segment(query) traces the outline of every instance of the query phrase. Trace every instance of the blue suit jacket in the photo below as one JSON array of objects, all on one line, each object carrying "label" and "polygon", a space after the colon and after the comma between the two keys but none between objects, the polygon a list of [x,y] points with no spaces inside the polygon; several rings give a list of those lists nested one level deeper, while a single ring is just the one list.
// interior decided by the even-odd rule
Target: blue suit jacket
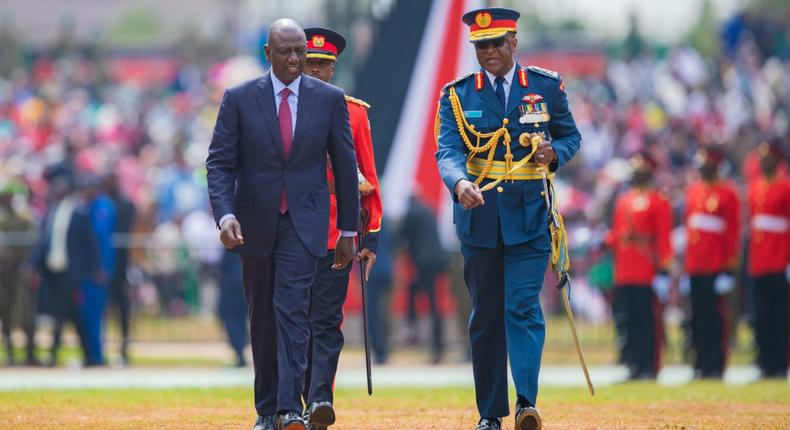
[{"label": "blue suit jacket", "polygon": [[242,254],[268,257],[274,249],[281,192],[285,185],[289,213],[299,237],[311,254],[323,257],[326,253],[329,212],[329,196],[326,171],[328,153],[333,168],[338,209],[337,228],[356,232],[359,221],[359,203],[356,159],[343,90],[303,74],[300,86],[296,125],[291,149],[288,159],[284,157],[270,71],[261,77],[227,90],[221,104],[207,158],[208,190],[213,214],[217,223],[226,214],[233,213],[240,222],[245,243],[232,251]]},{"label": "blue suit jacket", "polygon": [[[458,203],[454,191],[456,183],[463,178],[473,181],[477,178],[467,174],[466,163],[468,152],[461,138],[449,100],[449,85],[454,87],[468,122],[481,132],[490,132],[501,128],[504,117],[509,119],[507,128],[512,139],[511,146],[514,163],[528,155],[530,149],[519,145],[519,134],[541,132],[545,133],[557,155],[557,162],[550,166],[553,171],[570,160],[579,148],[581,138],[569,109],[566,94],[560,87],[562,82],[558,75],[541,69],[527,68],[528,87],[523,87],[518,78],[521,65],[517,64],[505,110],[496,96],[491,83],[483,72],[483,88],[478,91],[473,73],[447,85],[440,98],[439,117],[440,124],[437,146],[436,158],[443,181],[453,195],[454,203],[453,217],[459,239],[465,245],[491,248],[496,246],[498,235],[497,228],[501,227],[502,239],[506,245],[525,243],[546,234],[548,222],[541,180],[501,182],[502,192],[498,192],[496,188],[484,193],[485,204],[472,210],[466,210]],[[550,119],[535,126],[535,122],[521,123],[519,105],[526,104],[522,99],[529,94],[541,95],[547,106]],[[501,140],[495,154],[495,160],[505,161],[505,145]],[[469,134],[471,142],[475,145],[476,139]],[[491,181],[486,179],[481,186]]]}]

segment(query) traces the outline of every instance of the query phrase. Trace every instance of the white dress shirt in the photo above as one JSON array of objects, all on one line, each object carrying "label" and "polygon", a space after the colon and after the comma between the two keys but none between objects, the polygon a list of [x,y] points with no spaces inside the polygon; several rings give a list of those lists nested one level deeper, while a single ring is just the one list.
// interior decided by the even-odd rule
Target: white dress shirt
[{"label": "white dress shirt", "polygon": [[[506,103],[509,99],[509,95],[513,78],[514,78],[516,65],[514,60],[514,66],[502,77],[506,80],[503,83],[505,98]],[[493,74],[486,70],[484,70],[491,84],[494,91],[496,90],[496,86],[495,79],[498,77]]]}]

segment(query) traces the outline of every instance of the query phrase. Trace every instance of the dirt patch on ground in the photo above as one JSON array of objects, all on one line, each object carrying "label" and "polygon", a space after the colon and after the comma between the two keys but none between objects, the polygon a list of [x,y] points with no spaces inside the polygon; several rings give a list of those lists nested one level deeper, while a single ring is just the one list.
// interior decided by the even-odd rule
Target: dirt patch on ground
[{"label": "dirt patch on ground", "polygon": [[[5,397],[0,406],[0,427],[11,430],[39,428],[46,429],[161,429],[165,430],[248,429],[254,420],[250,399],[245,394],[228,396],[222,392],[182,398],[177,394],[136,395],[128,400],[118,396],[118,392],[111,392],[103,399],[100,394],[83,396],[66,393],[44,393],[39,396],[26,395],[24,401],[14,402]],[[546,430],[612,429],[729,429],[771,429],[790,428],[790,405],[783,403],[768,402],[743,404],[729,401],[605,401],[569,402],[549,400],[540,405]],[[478,416],[467,395],[439,398],[388,395],[381,398],[350,398],[337,400],[338,421],[332,430],[453,429],[473,429]],[[504,428],[512,428],[512,416],[505,419]]]}]

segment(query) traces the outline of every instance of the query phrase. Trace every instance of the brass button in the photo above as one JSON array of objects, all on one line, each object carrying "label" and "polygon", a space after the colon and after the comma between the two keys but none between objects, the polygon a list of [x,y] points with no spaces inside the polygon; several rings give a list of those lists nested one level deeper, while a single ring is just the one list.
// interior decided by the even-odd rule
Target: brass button
[{"label": "brass button", "polygon": [[540,194],[541,196],[545,196],[545,191],[541,191]]},{"label": "brass button", "polygon": [[504,189],[502,186],[498,186],[497,189],[498,192],[501,193],[505,190]]}]

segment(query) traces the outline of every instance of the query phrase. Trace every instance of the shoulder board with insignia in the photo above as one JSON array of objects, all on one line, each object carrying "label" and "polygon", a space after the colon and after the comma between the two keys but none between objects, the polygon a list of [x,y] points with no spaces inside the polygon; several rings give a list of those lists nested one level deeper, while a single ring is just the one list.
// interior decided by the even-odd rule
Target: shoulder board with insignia
[{"label": "shoulder board with insignia", "polygon": [[457,84],[465,80],[473,75],[475,73],[471,73],[461,76],[450,82],[445,85],[444,88],[448,88]]},{"label": "shoulder board with insignia", "polygon": [[365,108],[366,109],[370,109],[371,106],[367,103],[362,100],[346,95],[345,96],[345,100],[361,106]]},{"label": "shoulder board with insignia", "polygon": [[559,80],[559,73],[555,71],[550,70],[535,66],[528,66],[527,69],[533,72],[555,79]]}]

